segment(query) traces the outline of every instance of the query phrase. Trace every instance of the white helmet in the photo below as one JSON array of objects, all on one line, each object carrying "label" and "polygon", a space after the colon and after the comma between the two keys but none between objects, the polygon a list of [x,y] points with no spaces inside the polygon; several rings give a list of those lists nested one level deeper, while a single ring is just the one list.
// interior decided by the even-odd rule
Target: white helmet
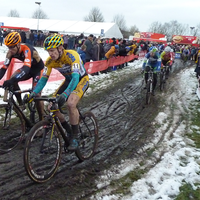
[{"label": "white helmet", "polygon": [[171,48],[168,46],[166,47],[165,47],[164,51],[167,52],[171,52]]}]

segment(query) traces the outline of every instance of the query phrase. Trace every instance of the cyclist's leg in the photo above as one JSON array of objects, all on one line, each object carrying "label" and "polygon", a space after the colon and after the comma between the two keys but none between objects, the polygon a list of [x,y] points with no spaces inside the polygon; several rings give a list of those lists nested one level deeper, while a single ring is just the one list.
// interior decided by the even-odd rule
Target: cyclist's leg
[{"label": "cyclist's leg", "polygon": [[154,72],[153,77],[153,90],[154,92],[156,87],[157,81],[157,73]]},{"label": "cyclist's leg", "polygon": [[83,95],[86,91],[89,85],[89,79],[88,75],[85,75],[80,81],[75,89],[70,95],[66,103],[66,104],[68,108],[69,114],[69,118],[72,129],[72,139],[70,142],[70,146],[67,148],[70,150],[76,150],[77,146],[78,148],[77,138],[78,140],[79,126],[79,112],[77,108],[77,105],[80,100],[81,99]]},{"label": "cyclist's leg", "polygon": [[147,86],[148,74],[146,71],[144,75],[145,81],[145,85],[144,89],[147,89]]},{"label": "cyclist's leg", "polygon": [[[22,100],[21,94],[20,93],[16,93],[18,94],[15,94],[17,101],[20,106],[23,105]],[[20,90],[19,83],[18,85],[19,81],[15,81],[13,85],[13,90],[15,91]],[[24,76],[23,79],[19,80],[21,81],[28,80],[30,78],[30,74],[28,74]],[[16,70],[18,71],[15,71],[11,77],[11,78],[17,76],[15,75],[19,74],[20,69]]]},{"label": "cyclist's leg", "polygon": [[[55,113],[56,115],[59,119],[61,123],[61,124],[63,127],[67,132],[68,133],[71,135],[71,128],[69,124],[66,120],[64,116],[61,112],[60,113],[59,111]],[[59,87],[54,93],[53,96],[55,96],[59,95],[64,92],[64,91],[67,87],[69,83],[69,81],[65,79]]]}]

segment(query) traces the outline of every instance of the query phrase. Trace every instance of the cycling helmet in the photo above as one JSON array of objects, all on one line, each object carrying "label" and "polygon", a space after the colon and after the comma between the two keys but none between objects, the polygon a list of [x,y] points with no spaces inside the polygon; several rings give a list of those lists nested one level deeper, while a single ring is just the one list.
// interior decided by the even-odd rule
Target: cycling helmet
[{"label": "cycling helmet", "polygon": [[153,52],[157,52],[159,50],[154,46],[153,46],[149,48],[149,51]]},{"label": "cycling helmet", "polygon": [[58,34],[54,34],[49,36],[45,39],[43,46],[45,50],[47,50],[53,48],[57,48],[59,46],[64,44],[63,38],[59,35]]},{"label": "cycling helmet", "polygon": [[168,46],[166,47],[165,47],[164,51],[167,52],[171,52],[171,48]]},{"label": "cycling helmet", "polygon": [[4,43],[6,46],[13,46],[21,42],[21,37],[19,33],[17,32],[13,32],[9,33],[5,38]]}]

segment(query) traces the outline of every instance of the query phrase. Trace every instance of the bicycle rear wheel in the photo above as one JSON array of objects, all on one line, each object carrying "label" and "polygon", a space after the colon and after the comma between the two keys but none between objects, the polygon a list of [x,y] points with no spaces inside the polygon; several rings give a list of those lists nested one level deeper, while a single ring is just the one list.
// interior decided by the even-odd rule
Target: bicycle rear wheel
[{"label": "bicycle rear wheel", "polygon": [[[12,150],[18,146],[22,141],[24,137],[26,128],[25,127],[25,122],[19,110],[13,105],[13,110],[11,110],[11,108],[9,104],[7,103],[3,104],[0,104],[0,153],[2,154],[10,152]],[[11,115],[10,113],[11,111]]]},{"label": "bicycle rear wheel", "polygon": [[98,126],[97,121],[93,113],[91,112],[86,112],[81,119],[79,123],[80,137],[79,146],[75,153],[76,153],[76,155],[79,159],[81,161],[86,160],[92,157],[95,153],[96,147],[97,149],[98,139]]},{"label": "bicycle rear wheel", "polygon": [[24,151],[24,163],[25,169],[27,173],[31,180],[38,183],[42,183],[47,181],[51,178],[53,177],[57,170],[61,159],[61,140],[60,135],[57,129],[53,124],[46,120],[42,121],[41,121],[34,125],[30,131],[26,140]]},{"label": "bicycle rear wheel", "polygon": [[152,83],[148,81],[147,84],[146,98],[146,104],[150,104],[151,94],[151,88],[152,90],[151,86],[152,88]]}]

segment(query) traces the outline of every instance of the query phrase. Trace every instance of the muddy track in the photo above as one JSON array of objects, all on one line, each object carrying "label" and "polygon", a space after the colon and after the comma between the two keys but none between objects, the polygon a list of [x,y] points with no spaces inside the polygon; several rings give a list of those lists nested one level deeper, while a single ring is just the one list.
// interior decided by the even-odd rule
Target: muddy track
[{"label": "muddy track", "polygon": [[[86,199],[97,190],[94,182],[95,178],[112,165],[120,163],[121,160],[134,157],[145,156],[146,153],[141,150],[143,146],[152,140],[152,134],[156,128],[151,123],[155,117],[162,109],[163,105],[169,106],[169,116],[171,121],[176,121],[178,127],[180,119],[177,119],[174,109],[170,109],[170,105],[176,104],[177,100],[172,98],[168,99],[169,91],[173,91],[177,92],[174,84],[174,80],[178,72],[183,69],[182,64],[175,63],[174,71],[169,79],[171,83],[167,85],[169,89],[166,93],[157,91],[156,95],[150,105],[145,105],[144,92],[141,79],[141,75],[138,71],[126,79],[124,79],[108,89],[84,99],[81,106],[86,110],[90,109],[97,117],[99,125],[99,144],[96,154],[92,159],[80,163],[74,154],[64,155],[59,168],[55,176],[49,182],[42,184],[37,184],[31,181],[25,172],[23,164],[23,144],[17,149],[5,155],[0,155],[0,199],[11,200],[33,200],[39,199],[46,200],[57,199],[61,200],[72,199]],[[157,145],[164,139],[166,133],[172,134],[173,130],[169,126],[160,138]],[[178,110],[179,114],[187,112],[182,106]]]}]

